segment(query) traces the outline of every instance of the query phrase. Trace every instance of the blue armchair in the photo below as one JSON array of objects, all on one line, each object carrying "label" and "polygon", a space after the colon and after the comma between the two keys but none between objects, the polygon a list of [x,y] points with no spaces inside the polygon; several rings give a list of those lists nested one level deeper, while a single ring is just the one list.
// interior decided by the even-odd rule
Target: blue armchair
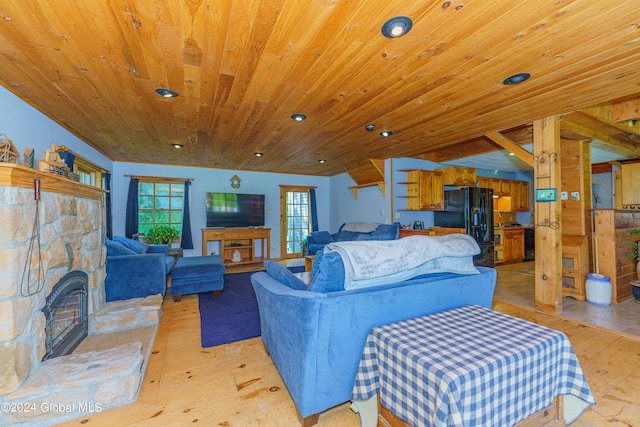
[{"label": "blue armchair", "polygon": [[169,245],[152,245],[118,236],[115,236],[114,240],[107,240],[106,279],[105,287],[106,293],[106,301],[112,301],[146,297],[151,295],[160,294],[164,297],[166,290],[167,276],[175,264],[175,258],[168,254]]}]

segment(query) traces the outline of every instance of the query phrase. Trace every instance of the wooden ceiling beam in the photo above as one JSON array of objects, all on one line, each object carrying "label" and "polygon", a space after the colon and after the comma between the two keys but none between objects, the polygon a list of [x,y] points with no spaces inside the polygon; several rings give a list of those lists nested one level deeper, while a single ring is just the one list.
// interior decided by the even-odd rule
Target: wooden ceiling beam
[{"label": "wooden ceiling beam", "polygon": [[483,138],[479,138],[458,144],[442,147],[420,154],[414,157],[427,160],[437,163],[441,163],[466,157],[483,154],[496,150],[495,145]]},{"label": "wooden ceiling beam", "polygon": [[515,154],[519,158],[533,168],[534,166],[533,155],[529,152],[521,147],[498,132],[494,131],[483,135],[503,148]]},{"label": "wooden ceiling beam", "polygon": [[578,112],[591,117],[603,123],[608,126],[615,128],[625,133],[630,133],[640,135],[640,120],[633,125],[629,120],[623,121],[618,121],[614,119],[613,108],[613,104],[610,102],[579,109]]},{"label": "wooden ceiling beam", "polygon": [[[489,153],[497,150],[496,145],[489,139],[485,136],[476,138],[452,145],[439,146],[427,152],[414,156],[413,157],[440,163],[461,158]],[[532,125],[528,124],[501,131],[501,134],[507,138],[512,142],[519,145],[532,143]]]},{"label": "wooden ceiling beam", "polygon": [[606,123],[602,122],[591,116],[583,114],[581,111],[565,114],[562,118],[561,126],[562,130],[577,134],[586,138],[597,139],[607,143],[624,149],[637,156],[640,156],[640,148],[638,145],[640,138],[636,141],[623,131],[616,130]]},{"label": "wooden ceiling beam", "polygon": [[615,122],[619,122],[623,121],[630,120],[640,119],[640,97],[635,98],[617,102],[612,102],[612,120]]}]

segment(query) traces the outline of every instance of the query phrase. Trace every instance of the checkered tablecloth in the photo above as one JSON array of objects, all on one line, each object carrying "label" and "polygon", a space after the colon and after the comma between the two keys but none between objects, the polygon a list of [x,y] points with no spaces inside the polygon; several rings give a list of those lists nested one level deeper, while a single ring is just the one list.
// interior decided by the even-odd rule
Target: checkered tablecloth
[{"label": "checkered tablecloth", "polygon": [[564,333],[478,306],[468,306],[374,328],[367,339],[353,390],[352,401],[366,400],[379,393],[382,404],[396,415],[415,426],[510,426],[551,405],[555,396],[571,394],[590,404],[595,401],[570,343]]}]

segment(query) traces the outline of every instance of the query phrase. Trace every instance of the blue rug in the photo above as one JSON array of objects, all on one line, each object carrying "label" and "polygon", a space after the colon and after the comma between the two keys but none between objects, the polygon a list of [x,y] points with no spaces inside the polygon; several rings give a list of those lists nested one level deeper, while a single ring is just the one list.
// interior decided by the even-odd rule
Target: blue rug
[{"label": "blue rug", "polygon": [[[225,344],[260,336],[260,323],[257,302],[250,278],[255,272],[244,272],[246,273],[224,274],[224,288],[220,296],[214,297],[213,292],[198,293],[201,325],[201,343],[203,348]],[[304,267],[289,267],[292,272],[304,272]]]}]

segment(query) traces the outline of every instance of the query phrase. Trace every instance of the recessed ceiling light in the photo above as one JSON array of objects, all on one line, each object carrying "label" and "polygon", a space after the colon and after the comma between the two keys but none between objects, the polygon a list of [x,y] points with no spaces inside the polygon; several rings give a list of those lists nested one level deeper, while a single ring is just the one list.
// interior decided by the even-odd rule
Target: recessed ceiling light
[{"label": "recessed ceiling light", "polygon": [[302,114],[294,114],[290,117],[294,120],[297,121],[302,121],[306,119],[307,118],[306,115]]},{"label": "recessed ceiling light", "polygon": [[512,152],[511,153],[510,151],[509,156],[513,156],[516,154]]},{"label": "recessed ceiling light", "polygon": [[254,154],[253,152],[254,156],[259,157],[263,156],[265,154],[261,152],[254,152]]},{"label": "recessed ceiling light", "polygon": [[373,124],[369,124],[365,126],[365,128],[367,131],[371,131],[375,130],[375,125]]},{"label": "recessed ceiling light", "polygon": [[157,89],[156,90],[156,94],[157,93],[163,97],[167,98],[171,98],[179,96],[178,95],[178,93],[174,91],[167,89],[163,88],[159,88]]},{"label": "recessed ceiling light", "polygon": [[183,148],[185,146],[183,145],[178,143],[175,143],[171,144],[174,148],[179,149]]},{"label": "recessed ceiling light", "polygon": [[525,81],[530,78],[530,74],[528,73],[521,73],[510,76],[503,81],[504,86],[505,85],[512,85],[521,83]]},{"label": "recessed ceiling light", "polygon": [[326,159],[321,159],[317,161],[319,162],[317,163],[321,163],[322,164],[326,162]]},{"label": "recessed ceiling light", "polygon": [[405,16],[399,16],[390,19],[383,25],[381,31],[383,35],[388,38],[395,38],[400,37],[408,33],[412,27],[412,23],[411,19]]},{"label": "recessed ceiling light", "polygon": [[383,131],[379,134],[382,136],[386,138],[392,135],[394,133],[391,131]]}]

